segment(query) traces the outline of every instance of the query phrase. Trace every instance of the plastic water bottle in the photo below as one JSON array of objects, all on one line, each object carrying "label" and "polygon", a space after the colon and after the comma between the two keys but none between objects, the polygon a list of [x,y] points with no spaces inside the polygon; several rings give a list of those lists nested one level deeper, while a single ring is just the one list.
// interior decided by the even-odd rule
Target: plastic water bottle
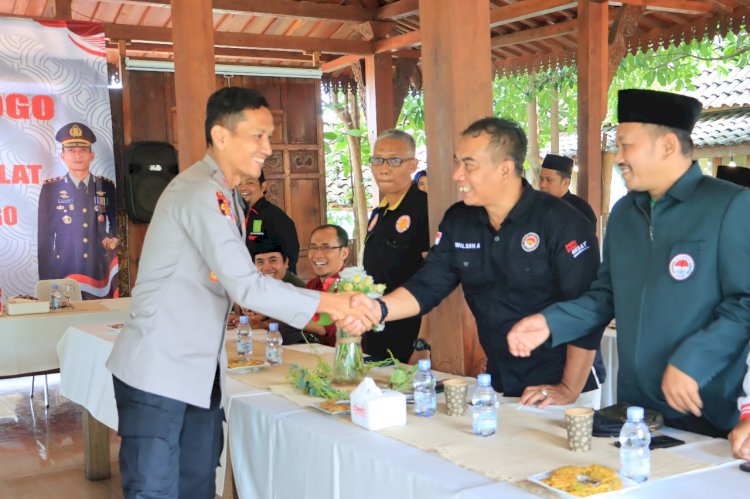
[{"label": "plastic water bottle", "polygon": [[252,334],[252,330],[250,326],[248,317],[243,315],[239,319],[237,338],[237,350],[239,357],[242,361],[247,361],[252,355],[253,351]]},{"label": "plastic water bottle", "polygon": [[627,421],[622,427],[619,438],[620,445],[621,475],[639,483],[647,480],[650,473],[650,451],[649,447],[651,438],[647,425],[643,422],[644,414],[644,408],[636,406],[629,406],[627,412]]},{"label": "plastic water bottle", "polygon": [[282,347],[283,339],[280,332],[278,323],[271,323],[270,322],[266,340],[266,362],[271,365],[280,365],[282,362]]},{"label": "plastic water bottle", "polygon": [[60,310],[62,307],[62,296],[60,292],[57,284],[53,284],[51,289],[50,300],[50,310]]},{"label": "plastic water bottle", "polygon": [[432,416],[436,410],[436,380],[431,371],[431,363],[430,359],[420,359],[418,362],[418,371],[415,375],[413,383],[414,391],[414,410],[416,415],[424,417]]},{"label": "plastic water bottle", "polygon": [[495,434],[497,429],[497,414],[498,400],[497,395],[491,384],[491,375],[486,373],[478,375],[478,385],[472,395],[473,434],[485,437]]}]

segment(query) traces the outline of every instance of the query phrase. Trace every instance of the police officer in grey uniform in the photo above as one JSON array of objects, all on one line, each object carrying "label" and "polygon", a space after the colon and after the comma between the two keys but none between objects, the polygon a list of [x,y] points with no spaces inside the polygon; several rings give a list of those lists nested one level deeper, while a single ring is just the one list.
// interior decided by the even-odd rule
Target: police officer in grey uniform
[{"label": "police officer in grey uniform", "polygon": [[83,123],[73,122],[65,125],[56,134],[56,140],[62,144],[61,159],[69,169],[68,174],[46,180],[41,189],[38,214],[38,263],[40,279],[73,278],[80,282],[84,298],[100,298],[112,295],[116,286],[111,285],[115,271],[113,262],[118,244],[116,222],[115,185],[110,179],[90,174],[90,164],[95,156],[91,146],[97,139],[92,130]]},{"label": "police officer in grey uniform", "polygon": [[296,287],[261,274],[253,264],[244,242],[246,231],[236,189],[242,176],[258,177],[265,159],[271,154],[270,138],[275,127],[266,99],[255,90],[232,87],[219,90],[208,99],[205,128],[208,150],[206,156],[174,178],[159,198],[143,246],[137,281],[133,292],[130,316],[118,337],[106,365],[113,374],[121,438],[120,465],[125,498],[155,497],[213,499],[215,474],[222,448],[222,388],[227,367],[225,326],[232,302],[300,328],[318,311],[330,314],[354,333],[372,325],[372,315],[351,309],[349,294],[320,293]]}]

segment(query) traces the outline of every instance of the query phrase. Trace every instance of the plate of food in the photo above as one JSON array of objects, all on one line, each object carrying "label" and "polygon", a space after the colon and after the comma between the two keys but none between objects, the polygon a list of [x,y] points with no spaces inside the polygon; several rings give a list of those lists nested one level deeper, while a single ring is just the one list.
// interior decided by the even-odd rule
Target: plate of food
[{"label": "plate of food", "polygon": [[270,366],[267,362],[255,359],[239,360],[241,359],[230,359],[228,366],[228,372],[236,374],[240,374],[254,372]]},{"label": "plate of food", "polygon": [[314,404],[310,407],[330,415],[340,415],[349,414],[351,409],[349,400],[345,399],[330,399]]},{"label": "plate of food", "polygon": [[548,472],[544,472],[530,477],[528,480],[547,489],[557,493],[562,497],[586,497],[590,496],[603,497],[608,497],[637,486],[636,482],[622,477],[613,469],[601,465],[592,464],[580,466],[564,466]]},{"label": "plate of food", "polygon": [[108,330],[113,331],[111,332],[119,333],[125,324],[120,322],[121,323],[111,323],[107,325]]}]

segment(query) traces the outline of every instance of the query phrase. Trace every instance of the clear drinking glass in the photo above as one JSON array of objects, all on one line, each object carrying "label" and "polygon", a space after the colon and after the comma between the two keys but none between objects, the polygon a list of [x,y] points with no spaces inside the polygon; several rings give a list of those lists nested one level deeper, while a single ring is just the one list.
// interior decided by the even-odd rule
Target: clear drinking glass
[{"label": "clear drinking glass", "polygon": [[73,284],[68,283],[64,283],[61,287],[61,292],[63,296],[63,300],[62,307],[65,308],[71,308],[71,299],[74,292],[74,288]]}]

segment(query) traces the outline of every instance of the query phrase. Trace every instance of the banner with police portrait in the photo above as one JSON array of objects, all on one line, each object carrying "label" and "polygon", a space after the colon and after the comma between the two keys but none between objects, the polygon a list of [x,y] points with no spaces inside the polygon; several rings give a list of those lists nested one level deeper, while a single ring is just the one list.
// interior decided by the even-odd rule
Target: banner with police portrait
[{"label": "banner with police portrait", "polygon": [[99,23],[0,18],[0,287],[5,295],[33,295],[37,280],[71,278],[79,282],[84,298],[116,297],[118,269],[114,154],[103,26]]}]

